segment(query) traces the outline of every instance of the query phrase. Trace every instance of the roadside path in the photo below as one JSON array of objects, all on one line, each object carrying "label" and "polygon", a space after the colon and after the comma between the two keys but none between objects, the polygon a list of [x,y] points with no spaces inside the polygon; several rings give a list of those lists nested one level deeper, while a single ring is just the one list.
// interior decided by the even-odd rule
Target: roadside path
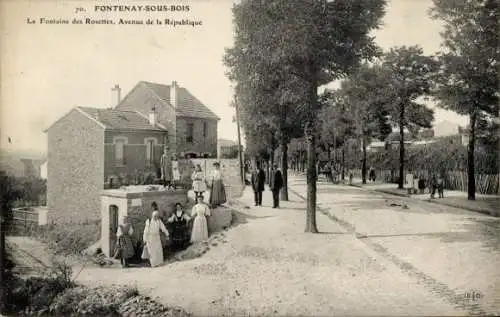
[{"label": "roadside path", "polygon": [[[410,198],[390,196],[349,186],[336,185],[319,181],[317,199],[320,210],[348,230],[354,233],[363,244],[398,267],[407,275],[415,278],[418,283],[425,286],[433,296],[439,297],[471,314],[500,314],[500,274],[498,268],[500,257],[500,219],[442,205],[432,204]],[[305,178],[300,176],[290,176],[289,188],[305,199],[306,187]],[[477,294],[482,298],[470,299]]]}]

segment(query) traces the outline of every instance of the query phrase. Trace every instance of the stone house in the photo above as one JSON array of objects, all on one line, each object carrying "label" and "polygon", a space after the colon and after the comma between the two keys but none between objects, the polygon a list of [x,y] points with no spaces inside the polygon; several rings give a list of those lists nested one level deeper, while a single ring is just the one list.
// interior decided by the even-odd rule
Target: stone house
[{"label": "stone house", "polygon": [[139,173],[148,173],[155,175],[168,133],[165,127],[157,122],[155,113],[151,113],[147,116],[135,111],[81,107],[76,107],[58,120],[46,130],[48,137],[47,194],[47,202],[50,218],[54,217],[59,222],[81,221],[100,218],[100,195],[106,184],[114,177]]},{"label": "stone house", "polygon": [[146,115],[153,109],[157,114],[158,122],[166,127],[168,131],[168,140],[169,154],[178,153],[181,157],[190,158],[213,158],[217,157],[217,128],[220,118],[206,106],[189,92],[186,88],[180,87],[175,81],[170,85],[140,81],[119,103],[116,107],[117,110],[122,110],[137,111]]}]

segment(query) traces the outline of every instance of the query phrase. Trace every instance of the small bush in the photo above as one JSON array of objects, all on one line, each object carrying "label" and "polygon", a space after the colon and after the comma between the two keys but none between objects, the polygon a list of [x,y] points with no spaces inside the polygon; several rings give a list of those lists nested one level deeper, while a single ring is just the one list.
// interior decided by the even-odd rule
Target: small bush
[{"label": "small bush", "polygon": [[53,250],[57,254],[67,255],[74,254],[80,254],[84,250],[100,239],[100,231],[101,229],[99,221],[88,221],[88,222],[76,224],[52,224],[38,229],[31,234],[35,236],[44,242],[48,244],[49,248]]},{"label": "small bush", "polygon": [[65,290],[74,286],[71,280],[72,270],[70,266],[63,262],[55,261],[51,269],[44,276],[38,277],[31,277],[24,279],[17,276],[11,276],[9,283],[11,290],[8,295],[6,308],[9,313],[21,313],[28,316],[33,315],[41,315],[47,311],[54,298]]},{"label": "small bush", "polygon": [[70,289],[63,293],[54,300],[50,306],[50,312],[55,315],[100,316],[120,316],[118,312],[120,305],[130,298],[139,295],[136,288],[117,286],[108,288],[102,287],[86,288],[88,287],[79,286],[74,288]]}]

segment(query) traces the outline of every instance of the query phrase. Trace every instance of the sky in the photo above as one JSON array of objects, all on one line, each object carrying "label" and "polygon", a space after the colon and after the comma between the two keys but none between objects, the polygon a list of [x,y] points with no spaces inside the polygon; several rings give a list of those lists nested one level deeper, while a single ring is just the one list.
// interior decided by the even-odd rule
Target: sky
[{"label": "sky", "polygon": [[[0,148],[5,149],[31,149],[44,152],[47,145],[44,130],[76,106],[90,106],[100,108],[114,106],[116,97],[110,88],[119,83],[123,97],[141,80],[169,84],[173,81],[186,88],[200,100],[222,118],[218,130],[219,138],[237,140],[236,124],[232,122],[234,111],[229,105],[232,98],[231,83],[225,75],[226,70],[222,61],[225,48],[233,46],[232,0],[153,1],[114,1],[113,4],[130,5],[190,5],[190,12],[157,12],[143,13],[95,12],[95,5],[111,3],[107,1],[48,1],[4,0],[0,3],[0,128]],[[440,25],[428,17],[427,11],[431,4],[431,0],[391,0],[388,5],[383,27],[375,33],[377,42],[384,49],[397,45],[420,45],[428,55],[440,49]],[[39,24],[39,19],[71,19],[88,17],[96,20],[109,18],[148,19],[183,18],[202,22],[202,26],[174,27],[159,25],[57,25]],[[435,122],[448,121],[465,124],[465,119],[451,112],[436,109]],[[37,24],[27,24],[27,18],[35,20]],[[86,11],[75,13],[77,8],[82,8]],[[7,142],[9,136],[12,143]]]}]

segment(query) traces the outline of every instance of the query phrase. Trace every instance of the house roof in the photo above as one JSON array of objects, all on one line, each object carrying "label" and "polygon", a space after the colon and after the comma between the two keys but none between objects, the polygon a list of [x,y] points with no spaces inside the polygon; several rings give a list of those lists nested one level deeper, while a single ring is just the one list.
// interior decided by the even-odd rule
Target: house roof
[{"label": "house roof", "polygon": [[111,109],[104,109],[85,107],[78,107],[76,108],[88,115],[98,122],[103,125],[105,129],[114,130],[137,130],[160,131],[166,131],[165,127],[159,124],[155,127],[150,124],[148,118],[136,111],[127,111]]},{"label": "house roof", "polygon": [[[221,120],[218,116],[200,101],[195,97],[185,88],[181,87],[177,85],[177,104],[175,107],[176,115],[180,116],[200,118],[212,119]],[[172,86],[161,84],[144,81],[140,82],[144,84],[149,88],[161,99],[165,102],[167,102],[173,106],[175,105],[170,99],[170,90]]]}]

